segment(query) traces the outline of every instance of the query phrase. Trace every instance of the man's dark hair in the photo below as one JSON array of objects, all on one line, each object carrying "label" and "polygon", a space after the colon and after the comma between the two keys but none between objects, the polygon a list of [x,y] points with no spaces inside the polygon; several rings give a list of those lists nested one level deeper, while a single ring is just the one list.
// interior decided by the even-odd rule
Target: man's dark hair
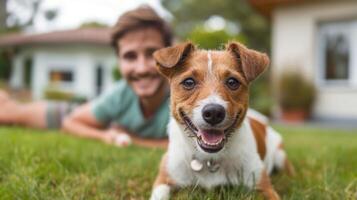
[{"label": "man's dark hair", "polygon": [[173,36],[171,28],[151,7],[147,6],[141,6],[133,10],[127,12],[120,16],[117,22],[113,28],[111,39],[111,44],[114,48],[118,54],[119,50],[118,41],[127,33],[131,31],[140,29],[149,28],[154,28],[160,32],[165,46],[169,46],[172,44]]}]

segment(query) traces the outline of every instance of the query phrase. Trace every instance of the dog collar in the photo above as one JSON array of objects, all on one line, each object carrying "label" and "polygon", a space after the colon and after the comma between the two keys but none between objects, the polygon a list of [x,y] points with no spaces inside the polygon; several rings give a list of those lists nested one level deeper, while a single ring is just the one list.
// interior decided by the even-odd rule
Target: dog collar
[{"label": "dog collar", "polygon": [[194,157],[193,157],[190,164],[192,170],[196,172],[200,172],[201,171],[205,168],[207,168],[208,171],[212,173],[214,173],[219,170],[220,166],[220,164],[216,161],[212,159],[204,161],[200,161],[200,160]]}]

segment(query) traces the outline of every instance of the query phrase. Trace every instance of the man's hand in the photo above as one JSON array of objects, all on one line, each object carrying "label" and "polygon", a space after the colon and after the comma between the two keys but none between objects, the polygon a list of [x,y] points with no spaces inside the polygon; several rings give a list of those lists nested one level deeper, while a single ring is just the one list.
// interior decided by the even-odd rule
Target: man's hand
[{"label": "man's hand", "polygon": [[95,117],[91,111],[91,104],[87,103],[75,109],[70,115],[65,118],[62,129],[67,133],[81,137],[93,139],[100,140],[108,144],[115,145],[120,147],[127,146],[131,144],[131,140],[129,135],[124,131],[111,128],[112,129],[104,130],[104,126],[101,123],[97,121]]},{"label": "man's hand", "polygon": [[127,133],[119,131],[115,129],[110,129],[105,132],[105,134],[104,141],[109,144],[112,144],[119,147],[124,147],[128,146],[133,143],[132,142],[131,138]]}]

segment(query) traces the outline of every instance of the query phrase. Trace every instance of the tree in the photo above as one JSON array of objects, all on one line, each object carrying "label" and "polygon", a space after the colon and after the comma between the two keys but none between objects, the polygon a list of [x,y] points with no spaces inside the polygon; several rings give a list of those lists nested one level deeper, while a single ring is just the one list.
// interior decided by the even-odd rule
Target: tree
[{"label": "tree", "polygon": [[6,20],[7,16],[6,9],[6,0],[0,0],[0,31],[6,28]]},{"label": "tree", "polygon": [[104,28],[109,26],[107,25],[99,22],[93,21],[88,21],[90,22],[86,22],[80,25],[80,28]]},{"label": "tree", "polygon": [[218,15],[237,24],[237,26],[241,28],[241,32],[245,37],[248,46],[259,50],[268,51],[270,46],[270,30],[268,22],[261,16],[252,9],[246,0],[184,0],[180,1],[174,0],[163,0],[163,5],[171,11],[175,18],[173,23],[175,30],[179,37],[186,38],[193,29],[198,25],[202,25],[204,21],[213,15]]},{"label": "tree", "polygon": [[224,30],[210,31],[204,29],[206,28],[199,26],[197,26],[192,32],[191,31],[187,37],[187,38],[193,42],[201,48],[206,49],[221,49],[225,43],[232,40],[241,41],[239,42],[245,43],[245,38],[241,35],[232,35],[228,33]]},{"label": "tree", "polygon": [[[42,14],[46,20],[50,21],[54,19],[56,17],[58,13],[56,9],[42,10],[40,10],[42,0],[12,0],[18,9],[18,10],[14,11],[10,11],[8,14],[8,18],[11,23],[10,27],[16,27],[20,29],[22,29],[30,27],[34,24],[34,21],[38,14]],[[29,13],[27,17],[24,17],[23,12],[27,12]]]}]

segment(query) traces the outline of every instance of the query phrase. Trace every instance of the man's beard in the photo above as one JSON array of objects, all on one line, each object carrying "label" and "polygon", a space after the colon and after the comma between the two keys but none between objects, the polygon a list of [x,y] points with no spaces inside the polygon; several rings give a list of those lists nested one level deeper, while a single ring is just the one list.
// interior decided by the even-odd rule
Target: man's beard
[{"label": "man's beard", "polygon": [[143,78],[151,78],[153,79],[161,76],[161,75],[157,73],[153,73],[149,72],[151,73],[140,74],[136,75],[130,74],[127,78],[128,81],[135,81],[139,80]]},{"label": "man's beard", "polygon": [[127,81],[132,83],[139,80],[144,78],[155,79],[159,79],[159,84],[153,93],[149,96],[143,97],[146,98],[151,98],[157,95],[161,90],[165,89],[165,84],[166,82],[164,77],[163,77],[158,73],[153,72],[149,72],[149,73],[140,74],[136,75],[131,74],[128,76],[127,77]]}]

